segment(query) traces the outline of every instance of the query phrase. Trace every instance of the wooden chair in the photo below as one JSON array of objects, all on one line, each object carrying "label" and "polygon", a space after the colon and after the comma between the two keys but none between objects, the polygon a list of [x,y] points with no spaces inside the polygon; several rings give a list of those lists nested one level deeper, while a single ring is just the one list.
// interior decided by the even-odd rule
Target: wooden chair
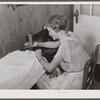
[{"label": "wooden chair", "polygon": [[94,77],[95,73],[95,70],[97,62],[97,61],[99,50],[100,45],[98,44],[95,49],[95,53],[93,58],[88,60],[85,65],[84,69],[83,78],[82,89],[94,89],[95,85],[94,87],[95,81]]}]

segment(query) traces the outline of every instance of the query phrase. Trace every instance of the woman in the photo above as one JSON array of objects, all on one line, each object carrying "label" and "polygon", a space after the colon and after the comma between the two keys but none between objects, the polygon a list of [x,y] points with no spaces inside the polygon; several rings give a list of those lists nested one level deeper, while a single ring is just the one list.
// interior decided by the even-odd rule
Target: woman
[{"label": "woman", "polygon": [[[42,53],[41,50],[38,50],[35,52],[36,56],[41,64],[42,64],[44,69],[49,73],[53,73],[49,75],[45,73],[39,80],[37,83],[37,86],[42,89],[81,89],[82,86],[83,72],[85,62],[89,59],[89,57],[80,44],[79,40],[75,37],[75,35],[71,32],[66,33],[65,29],[67,24],[67,19],[66,19],[61,15],[54,15],[50,17],[47,22],[45,28],[47,28],[49,32],[49,35],[55,40],[59,39],[58,40],[60,41],[52,42],[45,42],[47,43],[36,42],[32,45],[35,46],[40,46],[44,47],[53,48],[59,47],[57,52],[52,61],[50,62],[52,63],[48,63],[48,61],[42,57]],[[58,65],[60,65],[64,72],[62,74],[58,67]],[[57,73],[54,77],[54,74],[55,73],[58,72],[58,76]],[[52,76],[53,76],[53,77],[49,77]]]}]

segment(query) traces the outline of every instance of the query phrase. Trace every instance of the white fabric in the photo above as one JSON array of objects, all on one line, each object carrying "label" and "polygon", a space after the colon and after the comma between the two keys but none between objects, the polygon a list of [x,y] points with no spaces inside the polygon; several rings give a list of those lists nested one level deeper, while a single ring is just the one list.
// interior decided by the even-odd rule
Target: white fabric
[{"label": "white fabric", "polygon": [[[81,75],[82,73],[83,75],[83,70],[79,72],[64,73],[64,74],[68,74],[64,76],[66,76],[64,80],[65,80],[60,86],[59,88],[62,89],[71,89],[71,84],[72,86],[73,81],[76,77],[77,76]],[[76,87],[76,88],[80,88],[81,90],[81,85],[80,87]],[[66,86],[66,84],[67,84],[67,85]]]},{"label": "white fabric", "polygon": [[17,89],[15,88],[22,89],[28,89],[32,87],[37,81],[45,71],[44,70],[42,66],[38,61],[36,57],[34,52],[32,51],[27,51],[29,50],[24,51],[20,51],[19,50],[15,51],[11,53],[10,53],[1,59],[0,60],[0,89]]},{"label": "white fabric", "polygon": [[45,74],[38,80],[37,85],[40,89],[81,89],[82,88],[82,84],[83,70],[79,72],[73,72],[69,73],[65,72],[57,77],[53,78],[50,79],[48,75]]}]

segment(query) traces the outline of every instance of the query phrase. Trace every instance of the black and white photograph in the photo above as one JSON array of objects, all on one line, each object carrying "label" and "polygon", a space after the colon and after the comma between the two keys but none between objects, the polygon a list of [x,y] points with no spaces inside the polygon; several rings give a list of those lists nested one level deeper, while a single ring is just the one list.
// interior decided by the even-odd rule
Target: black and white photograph
[{"label": "black and white photograph", "polygon": [[70,4],[65,3],[59,4],[61,3],[36,3],[38,4],[30,3],[12,3],[2,4],[1,2],[0,7],[0,90],[30,90],[30,91],[56,90],[61,92],[60,90],[100,90],[100,3],[68,3]]}]

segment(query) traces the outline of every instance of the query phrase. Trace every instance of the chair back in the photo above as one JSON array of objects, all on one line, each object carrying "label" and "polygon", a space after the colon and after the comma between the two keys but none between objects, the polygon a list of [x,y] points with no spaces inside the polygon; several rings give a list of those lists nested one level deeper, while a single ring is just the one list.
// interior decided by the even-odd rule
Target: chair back
[{"label": "chair back", "polygon": [[93,58],[88,60],[85,64],[84,70],[83,77],[82,89],[92,89],[94,80],[94,77],[95,69],[98,57],[99,51],[99,49],[100,45],[98,44],[95,49],[95,53]]}]

